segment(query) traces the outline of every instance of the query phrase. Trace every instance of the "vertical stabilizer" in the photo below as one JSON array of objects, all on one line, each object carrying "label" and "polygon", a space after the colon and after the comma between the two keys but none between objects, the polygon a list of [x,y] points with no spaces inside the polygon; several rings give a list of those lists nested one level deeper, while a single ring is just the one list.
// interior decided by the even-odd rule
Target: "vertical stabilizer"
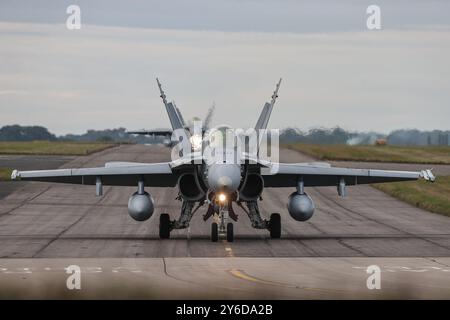
[{"label": "vertical stabilizer", "polygon": [[271,115],[272,110],[278,96],[278,92],[281,82],[281,77],[278,83],[277,82],[276,88],[271,98],[272,98],[270,103],[266,102],[262,110],[257,122],[255,126],[255,130],[257,130],[266,129]]}]

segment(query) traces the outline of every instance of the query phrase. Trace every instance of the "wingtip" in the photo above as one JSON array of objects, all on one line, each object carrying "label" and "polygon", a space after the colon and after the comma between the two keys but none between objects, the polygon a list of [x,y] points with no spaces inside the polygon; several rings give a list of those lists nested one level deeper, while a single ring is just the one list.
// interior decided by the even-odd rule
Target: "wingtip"
[{"label": "wingtip", "polygon": [[432,169],[425,169],[427,170],[422,170],[420,176],[425,180],[429,182],[435,182],[436,177],[434,175],[432,172]]},{"label": "wingtip", "polygon": [[11,174],[11,180],[18,180],[20,176],[18,172],[18,170],[13,170]]}]

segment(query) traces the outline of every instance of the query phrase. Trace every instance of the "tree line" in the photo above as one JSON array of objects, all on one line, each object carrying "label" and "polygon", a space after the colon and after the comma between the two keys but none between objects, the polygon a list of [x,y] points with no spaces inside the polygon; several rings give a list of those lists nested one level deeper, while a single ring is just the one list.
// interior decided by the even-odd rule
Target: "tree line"
[{"label": "tree line", "polygon": [[[450,145],[450,131],[435,130],[431,131],[422,131],[415,129],[407,129],[395,130],[386,135],[378,132],[352,132],[339,127],[333,128],[314,128],[307,131],[303,131],[297,128],[286,128],[280,131],[280,143],[337,144],[374,144],[377,139],[385,139],[388,145]],[[125,128],[120,128],[100,130],[89,130],[83,134],[69,134],[58,136],[48,131],[48,129],[42,126],[30,126],[8,125],[0,128],[0,141],[31,141],[35,140],[62,141],[88,141],[146,143],[161,143],[165,139],[162,137],[140,136],[128,135]]]}]

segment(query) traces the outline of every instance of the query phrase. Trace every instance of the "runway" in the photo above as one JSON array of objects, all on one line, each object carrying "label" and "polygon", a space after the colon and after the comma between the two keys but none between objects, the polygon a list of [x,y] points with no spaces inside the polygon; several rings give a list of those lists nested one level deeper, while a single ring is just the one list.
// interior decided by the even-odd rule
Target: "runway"
[{"label": "runway", "polygon": [[[450,294],[450,258],[276,258],[134,258],[72,259],[0,259],[0,299],[158,299],[316,299],[448,299]],[[81,268],[79,291],[67,289],[66,282],[69,276],[64,269],[75,264]],[[377,265],[381,268],[380,289],[367,289],[367,266]]]},{"label": "runway", "polygon": [[[204,222],[202,216],[207,207],[199,210],[193,218],[189,229],[173,231],[169,240],[159,240],[158,235],[159,213],[168,212],[174,219],[179,213],[181,203],[175,200],[177,193],[175,189],[147,188],[156,201],[155,214],[146,222],[136,222],[127,215],[127,200],[136,189],[129,187],[104,187],[104,197],[96,197],[94,186],[63,185],[40,183],[23,183],[20,188],[0,200],[0,285],[20,293],[20,283],[10,281],[15,273],[5,273],[5,268],[36,268],[27,278],[39,279],[38,284],[46,283],[45,279],[65,278],[62,266],[75,263],[86,266],[102,267],[110,270],[116,265],[139,264],[146,275],[141,284],[158,284],[177,282],[173,287],[181,286],[178,298],[188,297],[182,292],[201,297],[215,292],[214,297],[226,298],[233,294],[233,288],[243,286],[243,293],[235,295],[244,298],[262,297],[303,298],[326,297],[344,298],[353,297],[396,297],[405,290],[404,275],[400,272],[382,272],[391,279],[392,290],[375,293],[365,287],[365,268],[372,263],[386,267],[427,268],[428,273],[414,273],[419,282],[407,285],[429,288],[421,291],[427,297],[450,298],[448,278],[450,258],[450,218],[427,212],[397,200],[369,186],[348,187],[348,198],[339,198],[334,187],[305,189],[316,203],[316,212],[309,221],[302,223],[291,219],[286,209],[287,198],[293,189],[265,189],[260,207],[264,217],[275,211],[282,215],[282,239],[271,240],[267,231],[253,229],[245,213],[236,208],[240,220],[235,225],[235,242],[209,242],[210,222]],[[64,168],[102,166],[108,161],[160,162],[169,160],[169,149],[160,146],[123,145],[88,156],[75,158],[64,164]],[[301,162],[311,160],[295,151],[282,150],[280,162]],[[167,280],[168,273],[153,282],[165,269],[183,280]],[[150,275],[145,272],[147,264],[157,266],[158,272]],[[54,277],[44,269],[46,265],[61,271]],[[273,289],[273,283],[282,283],[295,287]],[[112,271],[97,278],[97,284],[110,276]],[[140,280],[130,272],[130,284]],[[319,291],[298,289],[297,287],[319,288]],[[159,298],[166,298],[171,295],[160,293]],[[185,279],[195,282],[192,286],[186,283]],[[344,294],[338,288],[347,288]],[[440,170],[449,170],[445,165]]]},{"label": "runway", "polygon": [[[196,213],[189,229],[172,231],[172,240],[164,241],[158,239],[158,220],[160,212],[168,212],[174,219],[179,213],[181,202],[174,200],[177,194],[175,189],[148,188],[156,203],[155,214],[146,222],[136,222],[127,215],[127,199],[135,190],[131,187],[105,187],[104,197],[96,197],[94,187],[88,186],[36,183],[25,183],[23,187],[0,201],[0,257],[32,258],[93,257],[242,257],[341,257],[364,256],[399,257],[450,256],[450,219],[410,206],[368,186],[349,187],[348,198],[339,198],[334,187],[306,189],[318,207],[313,217],[305,223],[298,222],[289,217],[286,208],[287,198],[293,189],[265,189],[260,207],[263,215],[267,217],[273,212],[279,212],[282,216],[282,240],[270,240],[267,230],[253,230],[245,213],[236,208],[240,220],[235,225],[236,241],[231,244],[225,242],[215,243],[209,242],[210,224],[202,219],[206,206]],[[102,166],[105,162],[116,160],[146,162],[165,161],[169,159],[169,149],[159,146],[124,145],[89,156],[75,158],[62,167],[79,167]],[[298,162],[311,160],[296,152],[285,150],[281,154],[281,161]]]}]

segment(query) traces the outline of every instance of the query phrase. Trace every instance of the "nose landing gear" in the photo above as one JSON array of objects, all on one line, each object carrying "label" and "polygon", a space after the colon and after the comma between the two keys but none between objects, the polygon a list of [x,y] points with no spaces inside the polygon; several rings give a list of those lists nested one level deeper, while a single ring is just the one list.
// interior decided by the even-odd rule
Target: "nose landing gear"
[{"label": "nose landing gear", "polygon": [[215,222],[214,221],[211,225],[211,241],[213,242],[217,242],[219,237],[218,224]]}]

